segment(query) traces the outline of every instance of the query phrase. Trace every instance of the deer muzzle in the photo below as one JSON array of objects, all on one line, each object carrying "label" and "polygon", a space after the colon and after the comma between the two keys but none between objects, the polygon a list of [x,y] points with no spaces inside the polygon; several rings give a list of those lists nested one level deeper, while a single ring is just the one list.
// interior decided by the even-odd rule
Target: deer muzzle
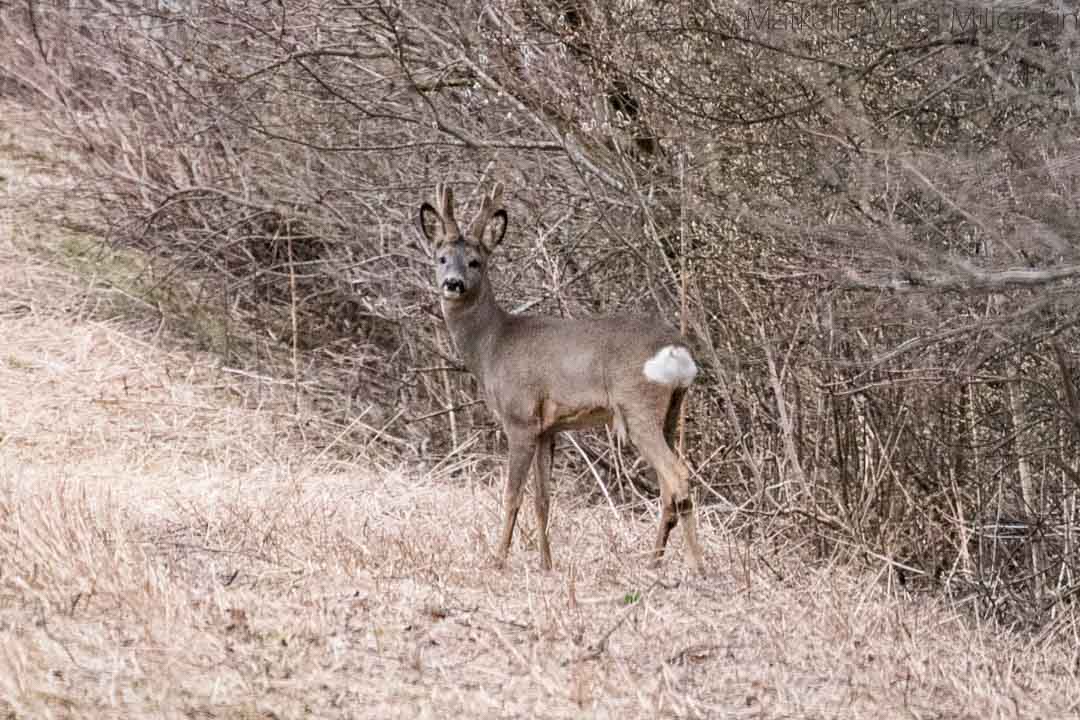
[{"label": "deer muzzle", "polygon": [[465,293],[465,285],[463,280],[459,278],[445,278],[442,283],[442,292],[444,297],[451,298],[455,298],[459,297]]}]

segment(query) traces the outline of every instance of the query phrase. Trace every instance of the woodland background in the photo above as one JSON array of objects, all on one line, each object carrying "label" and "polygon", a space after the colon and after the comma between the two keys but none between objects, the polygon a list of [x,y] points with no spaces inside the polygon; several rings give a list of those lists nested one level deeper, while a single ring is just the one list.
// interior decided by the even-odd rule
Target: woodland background
[{"label": "woodland background", "polygon": [[[84,210],[67,219],[73,229],[108,238],[110,264],[99,269],[117,290],[232,368],[267,380],[265,392],[288,393],[309,434],[337,454],[374,447],[425,463],[466,455],[500,468],[503,444],[442,329],[428,256],[413,227],[417,208],[440,180],[453,184],[460,203],[477,207],[480,192],[496,179],[507,186],[510,232],[494,263],[497,294],[509,308],[570,316],[636,309],[685,320],[703,371],[688,408],[685,446],[705,503],[736,534],[767,547],[794,542],[815,555],[888,565],[906,587],[948,595],[982,617],[1052,636],[1075,618],[1078,564],[1080,289],[1079,18],[1054,2],[707,2],[251,0],[10,0],[1,4],[0,93],[36,110],[35,119],[72,153],[79,188],[63,199]],[[556,476],[603,501],[650,494],[647,473],[601,432],[558,454]],[[89,263],[106,255],[78,246]]]}]

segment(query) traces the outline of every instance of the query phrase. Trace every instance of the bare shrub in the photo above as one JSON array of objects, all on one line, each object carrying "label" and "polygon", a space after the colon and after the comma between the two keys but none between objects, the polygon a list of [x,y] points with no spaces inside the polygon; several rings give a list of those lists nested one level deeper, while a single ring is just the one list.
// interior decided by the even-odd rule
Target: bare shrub
[{"label": "bare shrub", "polygon": [[[852,553],[980,603],[993,616],[1038,623],[1071,606],[1076,588],[1077,394],[1077,171],[1072,68],[1063,17],[998,3],[921,8],[778,3],[750,10],[738,3],[444,2],[130,3],[84,2],[4,6],[1,19],[15,34],[1,73],[80,154],[80,173],[112,241],[145,250],[161,283],[180,282],[225,328],[211,344],[228,362],[280,380],[347,430],[406,452],[483,446],[495,440],[437,320],[426,264],[411,239],[414,211],[437,177],[467,190],[497,178],[510,189],[510,257],[496,283],[511,306],[569,315],[612,309],[654,309],[673,317],[685,286],[688,325],[702,345],[704,391],[691,395],[691,463],[705,479],[714,512],[750,537],[808,536],[822,553]],[[603,442],[592,442],[570,461],[576,467],[609,469],[631,498],[635,473]]]}]

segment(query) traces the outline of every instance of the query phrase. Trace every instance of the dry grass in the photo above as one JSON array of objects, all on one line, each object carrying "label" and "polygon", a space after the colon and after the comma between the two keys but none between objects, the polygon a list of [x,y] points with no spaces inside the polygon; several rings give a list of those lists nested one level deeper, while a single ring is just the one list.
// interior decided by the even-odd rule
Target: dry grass
[{"label": "dry grass", "polygon": [[9,135],[0,210],[0,634],[0,718],[582,717],[1068,717],[1080,707],[1077,649],[1047,646],[977,626],[963,610],[889,590],[883,576],[861,575],[846,567],[808,565],[795,548],[767,550],[728,538],[714,517],[703,517],[702,538],[714,578],[703,583],[686,575],[679,536],[663,575],[648,573],[640,556],[654,533],[652,517],[594,506],[556,489],[552,533],[557,571],[540,574],[528,512],[508,572],[493,571],[489,558],[498,512],[498,489],[490,476],[451,483],[448,469],[424,470],[376,456],[346,468],[304,440],[303,423],[272,390],[223,370],[209,357],[161,348],[152,331],[129,318],[101,319],[99,292],[37,257],[56,235],[25,211],[39,181]]}]

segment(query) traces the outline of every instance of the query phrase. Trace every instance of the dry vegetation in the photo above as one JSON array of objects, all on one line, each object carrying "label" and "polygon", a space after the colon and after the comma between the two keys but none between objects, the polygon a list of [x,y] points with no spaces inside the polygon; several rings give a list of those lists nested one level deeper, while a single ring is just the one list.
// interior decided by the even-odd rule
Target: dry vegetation
[{"label": "dry vegetation", "polygon": [[491,473],[456,475],[476,465],[466,458],[427,468],[373,450],[348,462],[305,439],[290,390],[228,371],[213,354],[182,350],[98,275],[74,274],[65,251],[72,233],[39,210],[60,186],[47,150],[27,151],[14,113],[2,124],[4,192],[0,201],[0,433],[0,717],[230,718],[371,717],[840,717],[1057,718],[1075,714],[1080,702],[1076,647],[982,626],[966,607],[893,587],[888,570],[861,573],[844,564],[812,561],[798,542],[734,541],[715,512],[703,512],[703,538],[713,578],[692,580],[676,559],[660,577],[645,571],[641,556],[654,532],[650,508],[597,505],[557,483],[554,517],[555,573],[539,574],[528,522],[508,572],[494,572],[489,561],[500,486]]},{"label": "dry vegetation", "polygon": [[[326,455],[346,460],[376,449],[424,463],[457,462],[489,471],[502,443],[447,338],[431,290],[431,264],[413,231],[418,204],[439,180],[452,182],[465,212],[493,179],[506,184],[511,225],[496,264],[496,291],[510,307],[570,316],[624,309],[682,316],[698,346],[699,391],[690,395],[687,452],[704,499],[737,538],[803,543],[818,560],[892,565],[896,581],[967,604],[983,620],[1067,639],[1080,605],[1080,301],[1080,159],[1075,17],[1048,3],[984,0],[966,4],[853,2],[838,6],[823,0],[620,2],[589,0],[294,0],[279,4],[228,0],[29,0],[0,5],[0,23],[12,36],[0,49],[0,89],[20,101],[70,156],[74,180],[64,199],[84,207],[63,253],[161,331],[268,386],[303,421],[294,432]],[[600,434],[559,455],[559,474],[596,502],[608,503],[593,475],[609,483],[611,503],[640,503],[656,490],[610,439]]]},{"label": "dry vegetation", "polygon": [[[888,23],[875,0],[845,4],[847,22],[773,26],[735,0],[612,3],[589,0],[291,0],[282,4],[229,0],[29,0],[0,9],[0,333],[0,720],[51,717],[326,717],[563,716],[1060,718],[1080,713],[1080,504],[1080,222],[1076,60],[1068,30],[1036,21],[978,30],[969,10],[1015,11],[1019,4],[990,0],[954,7],[910,2]],[[556,572],[539,574],[531,513],[525,513],[507,572],[491,568],[504,445],[449,344],[431,290],[431,267],[410,226],[436,179],[453,182],[465,207],[495,178],[508,185],[511,232],[495,263],[497,292],[508,306],[571,316],[618,309],[655,310],[674,318],[683,292],[703,374],[690,398],[687,453],[696,474],[708,581],[688,577],[678,534],[661,575],[644,569],[657,509],[649,478],[603,434],[580,436],[557,452],[551,533]],[[810,0],[761,5],[787,19],[833,6]]]}]

